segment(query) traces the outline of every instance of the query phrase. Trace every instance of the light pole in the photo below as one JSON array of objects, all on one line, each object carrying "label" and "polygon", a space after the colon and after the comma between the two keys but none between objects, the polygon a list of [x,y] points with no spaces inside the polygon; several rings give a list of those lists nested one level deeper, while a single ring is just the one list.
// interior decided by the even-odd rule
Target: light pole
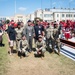
[{"label": "light pole", "polygon": [[43,12],[42,5],[43,5],[42,2],[43,4],[42,0],[41,1],[41,7],[42,19],[43,21]]},{"label": "light pole", "polygon": [[70,0],[69,2],[69,20],[70,18]]},{"label": "light pole", "polygon": [[16,14],[16,0],[15,1],[15,16]]}]

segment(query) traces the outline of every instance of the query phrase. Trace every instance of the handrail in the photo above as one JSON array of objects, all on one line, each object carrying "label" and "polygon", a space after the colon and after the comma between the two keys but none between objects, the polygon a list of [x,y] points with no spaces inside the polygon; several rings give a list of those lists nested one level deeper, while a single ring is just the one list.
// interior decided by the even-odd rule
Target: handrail
[{"label": "handrail", "polygon": [[70,40],[60,39],[61,43],[65,44],[67,46],[75,49],[75,42],[69,41]]}]

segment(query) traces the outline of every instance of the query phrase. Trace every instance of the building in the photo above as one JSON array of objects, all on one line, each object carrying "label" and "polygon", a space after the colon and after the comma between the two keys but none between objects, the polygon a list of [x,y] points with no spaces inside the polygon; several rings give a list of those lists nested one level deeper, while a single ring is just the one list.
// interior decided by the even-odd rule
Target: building
[{"label": "building", "polygon": [[11,20],[9,21],[14,20],[16,22],[20,21],[24,22],[25,25],[26,21],[26,16],[21,14],[17,14],[15,15],[10,17],[6,17],[6,20]]},{"label": "building", "polygon": [[0,16],[0,20],[4,21],[8,18],[2,16]]},{"label": "building", "polygon": [[53,9],[51,10],[53,13],[53,20],[55,21],[68,20],[75,20],[75,9]]},{"label": "building", "polygon": [[26,21],[31,20],[30,17],[31,19],[30,14],[29,14],[27,15],[26,16]]},{"label": "building", "polygon": [[44,20],[45,21],[49,22],[54,21],[59,21],[57,22],[64,20],[71,20],[75,21],[75,8],[72,9],[68,8],[64,8],[58,9],[56,8],[50,9],[47,8],[43,10],[39,9],[30,14],[26,15],[20,14],[16,14],[15,16],[9,17],[0,17],[0,20],[5,20],[9,19],[10,20],[14,20],[15,22],[19,21],[23,21],[24,23],[25,24],[26,24],[28,20],[34,21],[34,18],[38,17]]},{"label": "building", "polygon": [[35,14],[33,13],[31,14],[30,15],[30,20],[33,21],[35,17]]},{"label": "building", "polygon": [[26,21],[30,20],[33,21],[34,21],[35,15],[36,14],[32,13],[26,16]]},{"label": "building", "polygon": [[[75,20],[75,9],[64,8],[64,9],[62,8],[61,9],[56,9],[55,7],[54,9],[47,9],[47,8],[45,10],[41,10],[41,9],[35,11],[34,14],[31,14],[30,18],[31,20],[34,20],[35,17],[38,17],[44,20],[45,21],[51,22],[51,21],[61,21],[61,20]],[[34,15],[34,16],[33,15]],[[32,17],[33,16],[33,17]]]},{"label": "building", "polygon": [[24,22],[25,25],[26,23],[26,16],[21,14],[16,14],[15,16],[7,17],[0,17],[0,20],[4,21],[7,20],[11,20],[9,21],[14,20],[16,22],[20,21]]},{"label": "building", "polygon": [[40,10],[35,11],[35,17],[39,17],[45,21],[49,21],[47,22],[53,21],[53,13],[50,11],[44,10],[38,9]]},{"label": "building", "polygon": [[25,25],[26,21],[26,16],[21,14],[16,14],[15,16],[11,17],[11,20],[14,20],[16,22],[20,21],[24,22]]}]

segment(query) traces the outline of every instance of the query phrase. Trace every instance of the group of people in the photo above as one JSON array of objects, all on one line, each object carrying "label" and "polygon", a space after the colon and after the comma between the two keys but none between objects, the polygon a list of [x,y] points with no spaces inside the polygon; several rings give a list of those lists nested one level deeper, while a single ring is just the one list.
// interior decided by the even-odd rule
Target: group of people
[{"label": "group of people", "polygon": [[[44,28],[44,26],[40,24],[40,19],[39,21],[37,18],[36,23],[33,27],[32,24],[31,20],[28,20],[27,25],[25,25],[25,28],[22,24],[24,23],[19,22],[18,21],[17,26],[18,27],[14,28],[14,22],[12,21],[11,25],[8,27],[7,32],[8,42],[9,40],[10,51],[9,52],[11,56],[13,53],[14,42],[16,41],[16,49],[17,51],[20,55],[21,58],[23,54],[27,57],[29,56],[29,52],[30,54],[33,50],[33,45],[34,45],[36,46],[35,47],[34,55],[36,56],[41,55],[39,56],[44,57],[44,53],[47,51],[45,50],[51,48],[52,50],[53,53],[56,45],[58,48],[58,54],[60,54],[60,42],[59,38],[60,30],[57,24],[55,23],[57,22],[54,22],[54,26],[53,27],[50,23],[47,27],[48,28]],[[35,44],[33,44],[33,41],[34,39],[34,43]],[[51,44],[51,47],[50,46]]]},{"label": "group of people", "polygon": [[[46,27],[43,26],[39,19],[38,20],[37,18],[36,23],[35,25],[32,25],[32,21],[30,20],[29,19],[27,23],[24,27],[24,23],[22,22],[17,22],[17,24],[15,24],[13,20],[9,23],[10,25],[6,28],[5,32],[6,30],[9,44],[10,50],[8,51],[11,56],[13,53],[14,42],[16,42],[16,50],[18,53],[18,55],[19,53],[21,58],[23,54],[27,57],[29,56],[29,52],[30,54],[33,50],[33,46],[35,45],[35,49],[34,54],[35,56],[39,56],[40,55],[42,57],[44,57],[44,52],[45,54],[46,50],[50,51],[51,49],[53,54],[55,50],[57,47],[58,53],[59,56],[60,54],[60,45],[61,47],[60,37],[61,39],[63,35],[63,31],[64,27],[63,29],[64,25],[63,22],[60,22],[58,25],[56,21],[55,21],[51,23],[46,23],[48,24],[44,26]],[[70,27],[66,26],[65,25],[65,30]],[[13,26],[15,25],[16,27]],[[1,32],[1,27],[0,30]],[[34,44],[33,42],[34,39]]]},{"label": "group of people", "polygon": [[75,21],[68,20],[66,21],[60,21],[60,23],[62,30],[61,28],[62,32],[63,39],[66,39],[67,40],[72,38],[75,33]]}]

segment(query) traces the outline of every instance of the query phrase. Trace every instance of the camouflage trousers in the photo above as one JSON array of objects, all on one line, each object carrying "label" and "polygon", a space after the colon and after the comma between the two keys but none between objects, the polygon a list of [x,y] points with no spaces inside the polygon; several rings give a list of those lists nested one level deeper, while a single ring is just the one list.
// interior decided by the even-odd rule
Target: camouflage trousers
[{"label": "camouflage trousers", "polygon": [[16,48],[18,52],[20,48],[20,39],[17,39],[16,42]]},{"label": "camouflage trousers", "polygon": [[54,45],[54,47],[55,45],[58,50],[58,52],[60,52],[60,48],[61,44],[60,39],[56,39],[58,40],[55,40]]},{"label": "camouflage trousers", "polygon": [[[39,51],[40,52],[42,53],[42,56],[46,51],[46,49],[44,48]],[[38,53],[37,49],[34,54],[38,54]]]},{"label": "camouflage trousers", "polygon": [[54,40],[51,38],[47,39],[49,38],[46,38],[46,46],[49,47],[50,47],[50,44],[53,50],[54,47]]},{"label": "camouflage trousers", "polygon": [[25,56],[29,55],[28,54],[28,48],[24,49],[23,47],[21,50],[18,51],[20,52],[26,55]]}]

